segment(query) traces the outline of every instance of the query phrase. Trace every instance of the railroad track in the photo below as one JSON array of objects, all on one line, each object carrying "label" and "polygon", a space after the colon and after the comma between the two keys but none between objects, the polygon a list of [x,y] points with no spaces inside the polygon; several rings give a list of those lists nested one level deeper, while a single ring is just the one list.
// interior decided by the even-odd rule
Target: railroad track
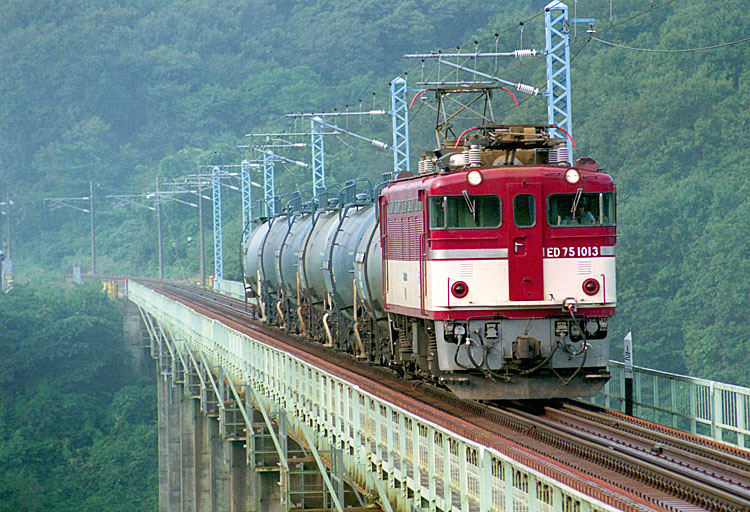
[{"label": "railroad track", "polygon": [[750,510],[750,453],[704,440],[684,433],[678,436],[663,431],[655,425],[636,424],[628,417],[618,417],[606,411],[589,410],[568,404],[557,407],[545,407],[541,414],[514,409],[504,411],[531,421],[536,421],[538,426],[530,435],[567,451],[576,453],[581,457],[641,481],[677,497],[682,498],[707,510],[733,511],[738,510]]},{"label": "railroad track", "polygon": [[195,288],[143,280],[143,283],[226,322],[257,339],[283,348],[347,380],[356,375],[357,384],[382,397],[422,415],[427,419],[492,448],[580,490],[624,510],[640,511],[645,510],[737,512],[750,511],[750,453],[610,411],[592,410],[566,403],[532,412],[513,405],[494,405],[460,400],[446,391],[397,377],[388,370],[371,366],[317,344],[306,342],[276,328],[257,322],[246,310],[242,301]]}]

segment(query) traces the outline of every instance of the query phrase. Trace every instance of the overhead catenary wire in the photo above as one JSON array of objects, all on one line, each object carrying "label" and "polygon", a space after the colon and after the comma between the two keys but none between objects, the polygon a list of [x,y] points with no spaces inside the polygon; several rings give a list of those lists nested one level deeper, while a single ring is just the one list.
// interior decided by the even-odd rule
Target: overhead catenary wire
[{"label": "overhead catenary wire", "polygon": [[680,49],[653,49],[632,47],[608,41],[592,36],[590,39],[609,46],[633,51],[653,53],[685,53],[703,51],[726,47],[750,41],[750,37],[743,38],[735,41],[708,46],[694,48]]},{"label": "overhead catenary wire", "polygon": [[[441,53],[452,49],[459,50],[470,45],[477,45],[491,39],[495,39],[496,49],[499,36],[508,32],[515,30],[519,27],[523,28],[527,24],[545,14],[546,7],[523,20],[509,25],[505,29],[500,29],[486,37],[472,40],[466,43],[434,51],[431,53]],[[610,25],[596,32],[600,34],[673,3],[678,0],[668,0],[655,5],[651,3],[648,9],[638,12],[627,18],[616,22],[610,21]],[[428,72],[428,77],[424,77],[424,61],[421,61],[403,71],[402,75],[406,76],[417,67],[422,67],[422,79],[428,78],[431,73]],[[271,126],[284,118],[283,114],[265,122],[260,128]],[[356,101],[360,104],[369,97],[374,102],[377,92],[374,91],[363,96]],[[522,107],[530,97],[527,97],[501,113],[507,112],[513,109]],[[586,34],[583,45],[571,58],[571,62],[591,39],[591,34]],[[531,56],[531,62],[544,60],[542,55]],[[511,71],[527,65],[528,61],[517,66],[511,67],[506,71]],[[579,41],[580,37],[572,37],[570,43],[572,45]],[[546,81],[545,84],[540,84],[539,91],[546,90]],[[384,87],[377,91],[383,91],[388,88]],[[743,41],[732,42],[736,44]],[[410,117],[409,124],[413,121]]]},{"label": "overhead catenary wire", "polygon": [[[484,38],[478,39],[472,39],[470,42],[438,50],[434,53],[440,53],[452,49],[460,50],[469,45],[476,45],[491,39],[496,38],[503,34],[516,29],[520,24],[521,26],[545,14],[544,8],[524,20],[512,24],[503,29],[501,29]],[[284,118],[283,113],[263,123],[259,128],[263,128],[271,126]],[[360,103],[369,97],[374,102],[376,91],[363,96],[356,101]],[[415,68],[422,65],[422,63],[417,63],[401,73],[405,76]],[[390,82],[387,87],[385,87],[377,90],[381,91],[385,90],[390,86]],[[350,105],[355,102],[349,102]]]},{"label": "overhead catenary wire", "polygon": [[175,257],[175,261],[178,262],[181,277],[184,281],[186,279],[185,268],[184,269],[183,259],[179,257],[178,249],[177,248],[178,244],[173,232],[171,226],[167,212],[167,210],[163,208],[162,211],[167,229],[168,235],[171,240],[171,245],[172,245]]}]

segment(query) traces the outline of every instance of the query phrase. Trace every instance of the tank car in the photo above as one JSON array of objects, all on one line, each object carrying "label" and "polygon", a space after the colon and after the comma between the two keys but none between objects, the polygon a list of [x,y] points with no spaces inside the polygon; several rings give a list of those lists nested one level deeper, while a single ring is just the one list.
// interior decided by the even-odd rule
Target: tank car
[{"label": "tank car", "polygon": [[615,186],[612,178],[587,157],[571,165],[563,160],[562,141],[549,137],[547,125],[481,126],[463,140],[447,140],[440,149],[422,155],[418,175],[399,176],[375,194],[364,180],[347,184],[337,198],[287,206],[280,215],[264,220],[252,233],[244,249],[247,295],[258,296],[262,318],[304,336],[413,378],[423,378],[443,385],[464,399],[528,399],[589,396],[598,392],[608,378],[608,320],[614,315],[616,302],[615,249]]}]

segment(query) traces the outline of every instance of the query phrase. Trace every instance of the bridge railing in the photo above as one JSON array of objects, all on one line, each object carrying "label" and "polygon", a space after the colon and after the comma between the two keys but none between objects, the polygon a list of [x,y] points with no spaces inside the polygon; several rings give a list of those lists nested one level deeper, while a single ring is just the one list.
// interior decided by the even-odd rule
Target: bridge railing
[{"label": "bridge railing", "polygon": [[[750,389],[743,387],[640,367],[633,366],[633,414],[637,417],[745,448],[750,447]],[[612,377],[602,392],[590,401],[598,405],[625,412],[625,380],[624,363],[610,360],[609,366]]]},{"label": "bridge railing", "polygon": [[215,279],[215,285],[219,292],[219,293],[235,298],[240,299],[244,299],[245,295],[244,287],[242,282],[233,281],[224,279]]}]

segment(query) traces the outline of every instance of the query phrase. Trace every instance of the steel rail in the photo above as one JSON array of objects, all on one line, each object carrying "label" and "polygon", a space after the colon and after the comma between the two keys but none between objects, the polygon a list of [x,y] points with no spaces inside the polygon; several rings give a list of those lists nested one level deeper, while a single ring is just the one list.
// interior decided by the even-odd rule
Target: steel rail
[{"label": "steel rail", "polygon": [[606,423],[616,422],[624,429],[630,429],[640,432],[645,436],[649,435],[654,436],[654,440],[662,440],[676,446],[680,446],[686,449],[697,444],[708,458],[709,453],[723,461],[734,461],[738,467],[747,467],[750,463],[750,452],[735,445],[723,443],[710,438],[698,435],[690,432],[659,424],[633,416],[629,416],[618,411],[605,409],[598,406],[583,402],[564,404],[561,409],[573,414],[588,417],[595,421]]},{"label": "steel rail", "polygon": [[610,410],[602,409],[596,406],[582,407],[565,402],[555,413],[565,414],[585,419],[591,422],[609,426],[623,432],[629,432],[642,438],[649,439],[664,446],[669,446],[724,465],[731,466],[745,472],[750,472],[750,452],[733,445],[721,443],[698,435],[657,424]]},{"label": "steel rail", "polygon": [[[750,465],[740,469],[733,466],[729,460],[726,465],[712,459],[708,464],[707,458],[697,453],[671,448],[666,444],[653,444],[650,437],[645,438],[638,432],[626,432],[618,429],[618,425],[606,425],[568,414],[553,408],[547,408],[543,417],[514,409],[513,414],[534,422],[543,428],[548,439],[561,445],[567,444],[581,455],[629,474],[671,494],[685,497],[691,502],[709,509],[721,511],[750,510]],[[667,435],[662,437],[668,443]]]}]

